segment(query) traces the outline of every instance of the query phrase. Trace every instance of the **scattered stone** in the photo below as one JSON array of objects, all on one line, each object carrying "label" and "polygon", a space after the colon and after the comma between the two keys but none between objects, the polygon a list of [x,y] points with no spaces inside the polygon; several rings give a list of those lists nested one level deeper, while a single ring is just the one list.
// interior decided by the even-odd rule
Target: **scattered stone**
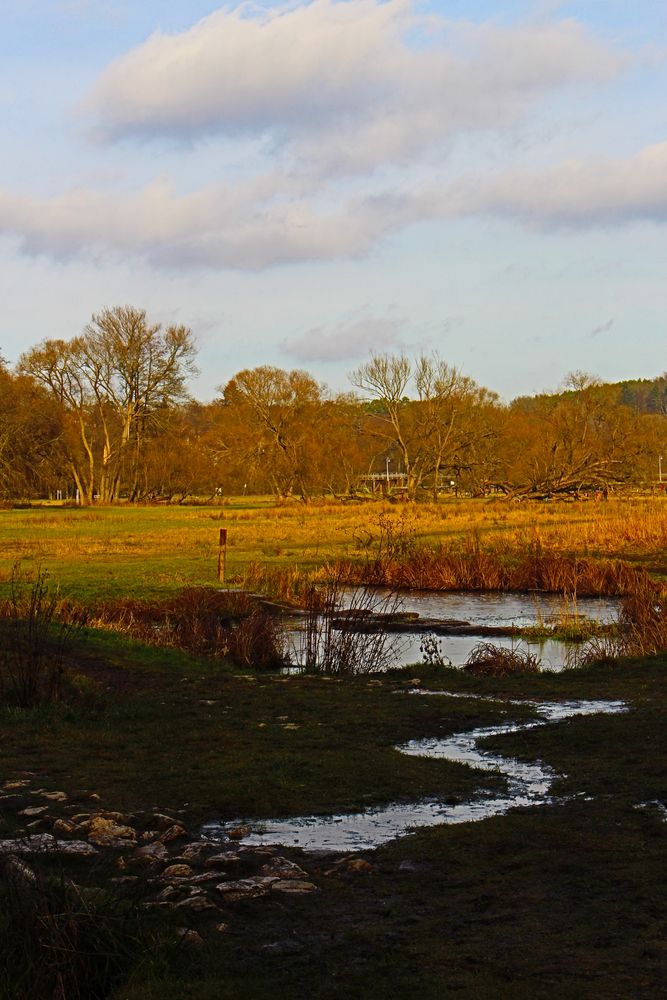
[{"label": "scattered stone", "polygon": [[207,869],[211,868],[226,867],[240,864],[241,858],[238,853],[232,852],[225,852],[219,854],[213,855],[206,859],[203,866]]},{"label": "scattered stone", "polygon": [[301,727],[300,726],[299,724],[292,723],[287,723],[281,727],[285,730],[297,730]]},{"label": "scattered stone", "polygon": [[59,818],[54,821],[52,829],[55,835],[56,834],[67,836],[71,836],[81,831],[81,829],[78,825],[71,821],[63,818]]},{"label": "scattered stone", "polygon": [[204,940],[198,932],[190,928],[178,928],[177,933],[182,944],[188,947],[199,948],[204,945]]},{"label": "scattered stone", "polygon": [[241,825],[226,832],[228,837],[233,840],[239,840],[244,838],[252,832],[252,828],[247,825]]},{"label": "scattered stone", "polygon": [[210,849],[210,845],[207,843],[191,843],[182,848],[179,853],[179,857],[188,862],[192,861],[197,862],[201,860],[203,854]]},{"label": "scattered stone", "polygon": [[159,840],[164,844],[169,843],[177,839],[187,838],[188,834],[184,827],[178,824],[174,824],[168,828],[160,835]]},{"label": "scattered stone", "polygon": [[188,897],[175,905],[176,910],[186,909],[195,912],[203,912],[213,910],[218,911],[218,907],[209,899],[203,895],[197,895]]},{"label": "scattered stone", "polygon": [[278,893],[284,895],[303,895],[318,891],[318,887],[313,882],[302,880],[297,880],[290,878],[288,879],[280,879],[272,883],[269,890],[273,893]]},{"label": "scattered stone", "polygon": [[158,841],[153,843],[138,847],[134,853],[134,857],[138,859],[143,859],[154,863],[160,861],[165,861],[168,857],[168,851],[164,844]]},{"label": "scattered stone", "polygon": [[67,801],[68,797],[65,792],[59,791],[55,791],[51,792],[42,792],[40,793],[42,797],[50,801],[61,802]]},{"label": "scattered stone", "polygon": [[113,817],[99,814],[91,818],[88,828],[88,838],[90,842],[100,846],[133,846],[136,842],[136,831],[131,827],[120,823],[114,818],[122,814],[113,814]]},{"label": "scattered stone", "polygon": [[209,871],[201,874],[193,875],[189,880],[190,884],[195,885],[204,884],[210,882],[219,881],[221,872],[217,871]]},{"label": "scattered stone", "polygon": [[227,902],[236,902],[260,897],[268,895],[272,884],[278,880],[277,878],[269,877],[256,876],[245,879],[220,883],[214,888],[222,894]]},{"label": "scattered stone", "polygon": [[231,932],[232,928],[230,924],[223,922],[221,922],[215,925],[215,930],[219,933],[225,934]]},{"label": "scattered stone", "polygon": [[28,817],[35,817],[44,815],[48,810],[48,806],[34,806],[30,807],[27,807],[20,811],[19,811],[18,815]]},{"label": "scattered stone", "polygon": [[131,885],[136,884],[140,881],[138,876],[132,875],[125,875],[112,878],[111,881],[114,884],[123,886],[124,885]]},{"label": "scattered stone", "polygon": [[30,784],[30,780],[19,780],[7,781],[3,783],[2,787],[4,791],[16,791],[28,787]]},{"label": "scattered stone", "polygon": [[161,879],[169,879],[173,878],[184,879],[188,878],[193,875],[193,870],[188,864],[172,864],[163,871],[161,875]]},{"label": "scattered stone", "polygon": [[141,833],[140,840],[144,843],[148,843],[153,841],[157,839],[159,835],[159,831],[155,830],[149,830]]},{"label": "scattered stone", "polygon": [[157,813],[153,813],[152,820],[155,825],[160,831],[164,831],[177,824],[177,820],[174,818],[165,814]]},{"label": "scattered stone", "polygon": [[173,885],[168,885],[157,894],[156,900],[160,902],[171,901],[181,895],[182,890]]},{"label": "scattered stone", "polygon": [[273,856],[269,862],[260,868],[260,874],[265,875],[273,875],[283,880],[287,879],[304,880],[308,880],[308,873],[296,864],[281,856]]},{"label": "scattered stone", "polygon": [[26,824],[26,830],[38,830],[44,828],[45,825],[49,825],[50,821],[48,817],[45,816]]},{"label": "scattered stone", "polygon": [[84,857],[97,855],[97,850],[90,844],[83,841],[65,841],[57,840],[53,835],[44,833],[17,840],[0,840],[0,854],[15,854],[20,856],[28,854],[43,853],[74,855]]}]

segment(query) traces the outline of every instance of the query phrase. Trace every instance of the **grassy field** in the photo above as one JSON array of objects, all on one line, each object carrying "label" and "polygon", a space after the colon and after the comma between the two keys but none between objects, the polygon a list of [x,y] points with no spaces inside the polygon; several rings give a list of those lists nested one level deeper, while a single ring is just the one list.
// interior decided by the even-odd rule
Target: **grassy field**
[{"label": "grassy field", "polygon": [[157,597],[189,585],[208,585],[216,582],[219,528],[228,530],[227,578],[238,585],[253,569],[310,570],[333,558],[348,558],[360,562],[376,552],[378,544],[390,534],[395,544],[438,543],[457,549],[474,546],[512,558],[512,554],[541,552],[574,554],[578,558],[619,558],[647,569],[655,578],[667,578],[667,498],[614,499],[606,503],[514,504],[501,500],[471,501],[450,500],[439,504],[401,505],[382,504],[344,505],[336,503],[276,506],[268,499],[233,499],[219,507],[126,507],[93,509],[50,506],[0,511],[0,581],[9,579],[12,565],[19,560],[26,568],[43,565],[66,593],[87,602],[119,596]]},{"label": "grassy field", "polygon": [[[17,919],[11,877],[0,877],[0,994],[11,1000],[76,1000],[94,996],[120,1000],[208,1000],[359,996],[377,1000],[425,998],[651,998],[662,995],[667,972],[666,837],[667,769],[665,655],[555,674],[486,678],[421,665],[375,677],[288,676],[235,668],[227,663],[133,642],[120,635],[91,629],[78,635],[66,654],[67,682],[63,701],[25,709],[0,704],[0,783],[26,781],[18,792],[0,788],[0,841],[28,828],[23,807],[49,802],[30,832],[51,830],[54,819],[102,809],[128,814],[141,828],[154,813],[176,815],[196,841],[201,823],[354,810],[433,795],[457,801],[503,787],[504,778],[449,762],[405,756],[394,748],[405,740],[453,733],[533,715],[530,705],[509,704],[508,699],[622,699],[630,706],[627,714],[578,718],[494,738],[489,747],[506,756],[546,763],[557,773],[558,806],[519,810],[481,822],[431,828],[363,853],[361,870],[291,849],[280,852],[304,868],[318,890],[309,896],[220,902],[215,912],[143,911],[135,895],[121,923],[133,946],[111,934],[101,965],[115,968],[98,992],[41,992],[16,984]],[[188,585],[215,584],[218,528],[229,529],[229,576],[239,581],[253,564],[312,568],[335,555],[362,560],[381,534],[380,517],[395,518],[394,537],[522,551],[538,537],[541,549],[629,560],[659,577],[666,565],[667,504],[654,500],[527,507],[467,502],[421,507],[280,507],[240,500],[220,508],[38,509],[0,512],[2,571],[5,587],[17,558],[26,569],[44,565],[66,593],[91,604],[110,597],[160,598]],[[125,887],[109,890],[133,851],[111,848],[92,862],[29,858],[46,885],[79,885],[81,900],[114,898]],[[23,934],[21,966],[39,968],[48,958]],[[406,693],[414,685],[456,693],[456,698],[418,698]],[[204,943],[193,949],[176,943],[182,926],[199,931]],[[43,797],[58,790],[68,795],[63,805]],[[45,909],[40,902],[35,920],[43,927]],[[152,891],[153,868],[140,890]]]}]

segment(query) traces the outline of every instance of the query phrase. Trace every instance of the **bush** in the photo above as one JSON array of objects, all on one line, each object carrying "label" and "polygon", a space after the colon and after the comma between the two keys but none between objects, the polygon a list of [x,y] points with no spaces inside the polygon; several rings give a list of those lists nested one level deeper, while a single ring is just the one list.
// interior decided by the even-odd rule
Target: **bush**
[{"label": "bush", "polygon": [[517,673],[537,673],[540,669],[540,660],[528,651],[517,648],[510,648],[498,647],[491,643],[482,642],[472,649],[464,665],[463,669],[472,674],[479,676],[502,677]]}]

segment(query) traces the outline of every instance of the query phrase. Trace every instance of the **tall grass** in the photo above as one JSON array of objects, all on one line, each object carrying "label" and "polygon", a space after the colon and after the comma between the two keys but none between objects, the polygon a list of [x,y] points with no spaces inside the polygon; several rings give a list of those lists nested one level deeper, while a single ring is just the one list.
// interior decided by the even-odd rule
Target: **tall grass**
[{"label": "tall grass", "polygon": [[0,996],[5,1000],[105,1000],[118,983],[126,978],[131,969],[140,963],[153,943],[144,928],[137,902],[120,889],[85,889],[75,884],[63,872],[41,873],[10,855],[0,864]]},{"label": "tall grass", "polygon": [[74,636],[85,623],[86,614],[69,603],[61,601],[57,591],[49,587],[47,572],[40,567],[33,579],[27,577],[16,564],[12,571],[10,596],[0,604],[0,700],[9,701],[23,708],[33,707],[43,701],[57,701],[62,697],[66,654]]}]

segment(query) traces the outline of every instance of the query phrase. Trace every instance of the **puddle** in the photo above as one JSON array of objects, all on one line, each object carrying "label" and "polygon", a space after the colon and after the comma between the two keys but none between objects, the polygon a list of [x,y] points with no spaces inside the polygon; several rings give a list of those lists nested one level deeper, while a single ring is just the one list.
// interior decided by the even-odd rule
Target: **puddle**
[{"label": "puddle", "polygon": [[[469,802],[453,804],[434,798],[411,803],[396,803],[355,813],[332,816],[311,816],[252,823],[253,832],[243,839],[243,844],[256,845],[277,844],[301,848],[307,851],[354,851],[371,849],[410,832],[411,828],[476,821],[503,814],[514,808],[543,805],[553,801],[548,793],[557,774],[540,763],[526,763],[480,750],[478,743],[488,737],[516,732],[581,715],[619,713],[627,710],[625,703],[616,701],[575,701],[563,703],[546,703],[527,701],[501,703],[530,705],[539,717],[525,722],[483,727],[442,739],[430,739],[410,741],[397,747],[402,753],[454,761],[478,769],[497,772],[507,777],[507,790],[502,794],[480,794]],[[225,828],[231,829],[244,820],[224,825],[213,823],[204,825],[201,835],[213,840],[226,840]],[[448,692],[419,690],[419,694],[452,697]]]}]

